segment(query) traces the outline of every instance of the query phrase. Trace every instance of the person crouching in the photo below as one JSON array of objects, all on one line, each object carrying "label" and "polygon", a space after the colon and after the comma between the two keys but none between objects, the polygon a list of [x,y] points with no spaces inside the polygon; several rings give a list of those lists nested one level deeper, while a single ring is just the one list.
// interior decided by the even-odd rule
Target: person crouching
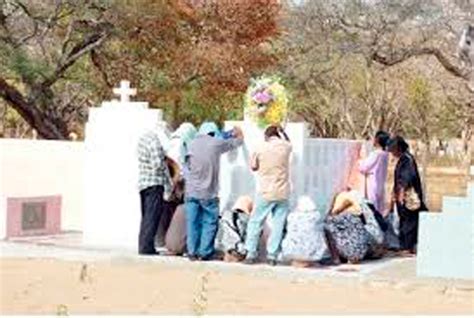
[{"label": "person crouching", "polygon": [[231,210],[225,209],[220,219],[220,223],[216,243],[216,249],[224,253],[224,261],[229,262],[239,262],[244,260],[245,256],[245,243],[246,231],[249,219],[253,209],[253,202],[251,197],[247,196],[240,196],[236,201]]}]

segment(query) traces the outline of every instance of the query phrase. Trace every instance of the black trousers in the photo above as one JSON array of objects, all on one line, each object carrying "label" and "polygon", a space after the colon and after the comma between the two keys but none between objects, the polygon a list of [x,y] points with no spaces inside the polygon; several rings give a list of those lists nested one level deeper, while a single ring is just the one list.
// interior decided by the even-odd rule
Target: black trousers
[{"label": "black trousers", "polygon": [[176,209],[176,207],[180,204],[176,202],[174,202],[164,201],[163,206],[163,208],[158,227],[155,241],[157,242],[158,246],[165,246],[165,237]]},{"label": "black trousers", "polygon": [[400,242],[400,248],[403,250],[413,250],[417,244],[418,228],[419,215],[419,211],[412,211],[408,210],[405,206],[401,204],[397,204],[397,209],[399,214],[400,220],[399,238]]},{"label": "black trousers", "polygon": [[163,186],[153,186],[140,191],[141,207],[141,220],[139,236],[139,254],[155,254],[156,252],[154,244],[154,240],[158,227],[163,208],[163,193],[164,191]]}]

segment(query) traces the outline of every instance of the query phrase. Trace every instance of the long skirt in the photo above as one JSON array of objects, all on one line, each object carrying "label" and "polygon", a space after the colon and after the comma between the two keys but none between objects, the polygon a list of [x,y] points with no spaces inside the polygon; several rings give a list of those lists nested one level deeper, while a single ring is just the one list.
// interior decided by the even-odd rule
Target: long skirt
[{"label": "long skirt", "polygon": [[418,229],[419,211],[412,211],[408,210],[405,206],[401,204],[397,204],[397,208],[399,215],[400,219],[399,238],[400,244],[400,248],[404,250],[413,250],[417,243]]},{"label": "long skirt", "polygon": [[371,237],[365,228],[363,223],[360,217],[349,213],[344,213],[334,216],[328,216],[326,220],[325,229],[330,238],[333,242],[340,256],[352,261],[358,261],[363,259],[369,250]]}]

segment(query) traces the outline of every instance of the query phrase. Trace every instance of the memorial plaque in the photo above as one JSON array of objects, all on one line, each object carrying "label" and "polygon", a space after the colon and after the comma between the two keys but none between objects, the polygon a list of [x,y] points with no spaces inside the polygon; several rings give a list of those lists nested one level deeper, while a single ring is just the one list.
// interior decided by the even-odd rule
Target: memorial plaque
[{"label": "memorial plaque", "polygon": [[6,236],[7,238],[23,236],[46,235],[58,234],[61,230],[61,196],[56,196],[52,196],[11,198],[7,198],[7,227]]},{"label": "memorial plaque", "polygon": [[29,202],[22,204],[22,231],[46,229],[46,202]]}]

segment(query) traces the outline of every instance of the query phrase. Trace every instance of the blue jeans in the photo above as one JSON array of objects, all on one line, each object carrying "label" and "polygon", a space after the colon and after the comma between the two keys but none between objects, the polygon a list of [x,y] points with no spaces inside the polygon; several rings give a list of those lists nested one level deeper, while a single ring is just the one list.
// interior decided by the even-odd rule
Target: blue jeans
[{"label": "blue jeans", "polygon": [[259,197],[256,199],[256,208],[251,216],[247,227],[246,240],[245,244],[247,252],[247,258],[251,259],[257,257],[257,249],[260,237],[263,227],[263,225],[269,213],[272,213],[272,226],[270,236],[267,243],[267,258],[270,260],[276,260],[282,241],[289,207],[288,206],[288,200],[278,201],[267,201]]},{"label": "blue jeans", "polygon": [[187,253],[191,256],[198,256],[205,258],[212,256],[214,253],[214,243],[218,227],[219,205],[218,198],[210,199],[198,199],[190,197],[185,199],[186,222],[187,232]]}]

